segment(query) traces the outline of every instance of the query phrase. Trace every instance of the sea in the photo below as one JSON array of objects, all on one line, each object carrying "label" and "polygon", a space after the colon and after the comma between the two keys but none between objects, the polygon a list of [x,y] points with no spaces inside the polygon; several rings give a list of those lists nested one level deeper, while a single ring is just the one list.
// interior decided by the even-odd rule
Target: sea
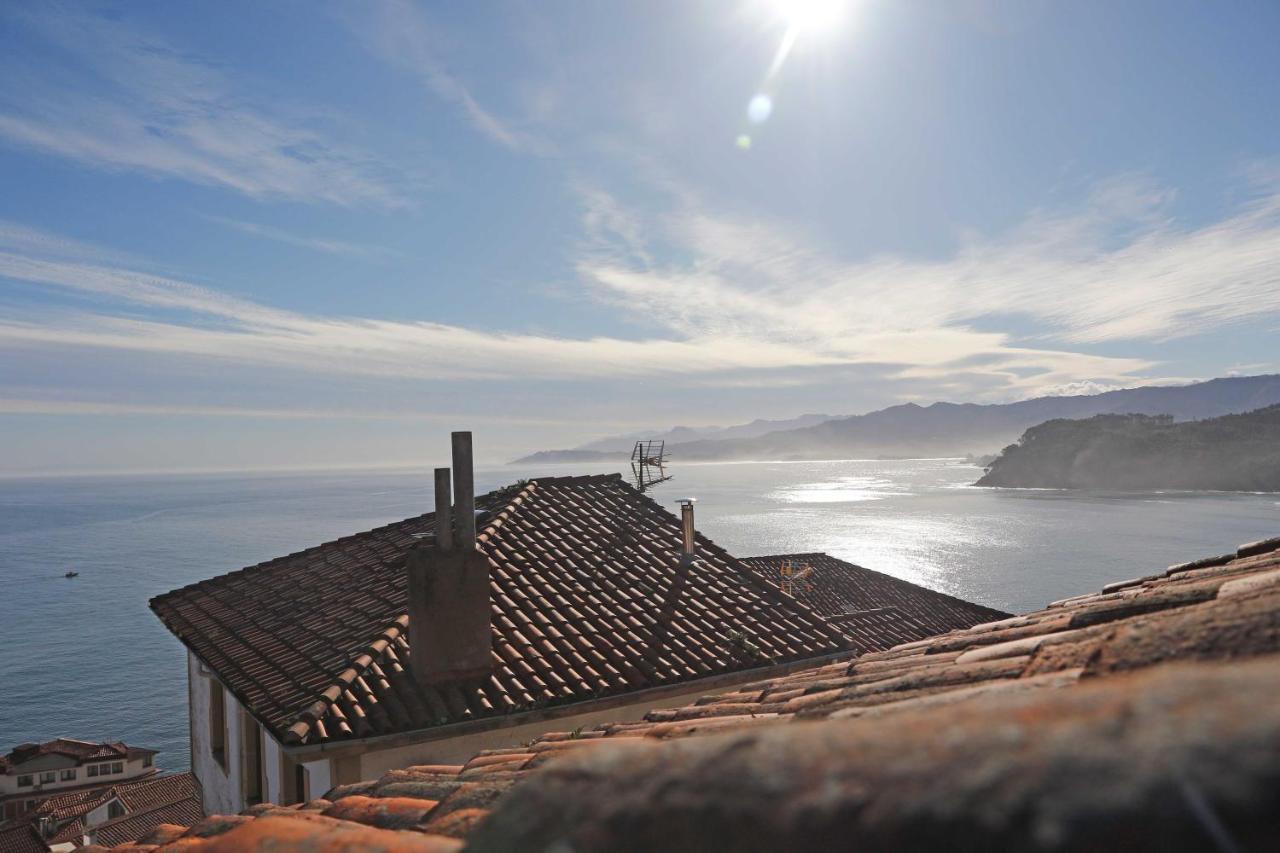
[{"label": "sea", "polygon": [[[0,749],[60,736],[117,741],[159,749],[158,765],[179,770],[188,766],[185,667],[182,646],[147,608],[148,598],[181,586],[432,509],[432,486],[427,469],[351,472],[56,477],[0,480]],[[674,509],[677,498],[695,496],[698,530],[737,556],[819,551],[929,587],[1013,613],[1041,608],[1049,602],[1190,559],[1224,553],[1245,542],[1280,534],[1280,495],[1243,493],[1110,493],[976,488],[980,469],[956,459],[688,464],[675,466],[651,496]],[[610,467],[567,464],[538,470],[509,466],[476,469],[477,492],[539,475],[598,473]]]}]

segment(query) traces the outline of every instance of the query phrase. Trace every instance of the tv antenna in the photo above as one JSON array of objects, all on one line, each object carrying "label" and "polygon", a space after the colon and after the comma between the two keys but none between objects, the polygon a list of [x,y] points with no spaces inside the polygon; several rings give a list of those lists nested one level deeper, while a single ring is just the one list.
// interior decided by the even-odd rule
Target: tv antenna
[{"label": "tv antenna", "polygon": [[665,440],[636,440],[631,457],[631,465],[634,485],[642,492],[672,478],[666,472]]},{"label": "tv antenna", "polygon": [[797,590],[807,593],[813,591],[813,584],[809,579],[814,571],[812,566],[802,561],[793,559],[782,560],[779,570],[779,585],[782,592],[794,596]]}]

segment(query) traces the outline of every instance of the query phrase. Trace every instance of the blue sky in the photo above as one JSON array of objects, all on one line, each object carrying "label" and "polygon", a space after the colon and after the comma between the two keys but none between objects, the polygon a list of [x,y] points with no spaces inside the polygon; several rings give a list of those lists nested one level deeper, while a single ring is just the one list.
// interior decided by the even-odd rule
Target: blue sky
[{"label": "blue sky", "polygon": [[483,461],[649,426],[723,424],[811,412],[854,413],[908,400],[1006,401],[1046,393],[1279,371],[1280,253],[1280,4],[1255,3],[820,0],[831,20],[788,1],[387,3],[7,4],[0,8],[0,411],[0,473],[432,463],[445,453],[448,429],[473,428]]}]

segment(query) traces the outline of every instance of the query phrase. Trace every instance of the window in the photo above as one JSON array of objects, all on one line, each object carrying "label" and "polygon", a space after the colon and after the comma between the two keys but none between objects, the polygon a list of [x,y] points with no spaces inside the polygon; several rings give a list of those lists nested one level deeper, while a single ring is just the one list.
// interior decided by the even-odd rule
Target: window
[{"label": "window", "polygon": [[115,774],[123,773],[123,762],[113,762],[111,772]]},{"label": "window", "polygon": [[98,765],[89,765],[87,768],[87,776],[92,777],[98,776]]},{"label": "window", "polygon": [[33,783],[33,775],[20,775],[18,778],[17,783],[19,787],[30,787]]},{"label": "window", "polygon": [[298,802],[308,802],[310,799],[310,786],[309,771],[300,762],[295,765],[295,786]]},{"label": "window", "polygon": [[45,771],[40,774],[40,780],[41,784],[52,783],[56,781],[57,775],[55,771]]},{"label": "window", "polygon": [[77,776],[77,770],[73,768],[71,769],[63,769],[61,772],[61,781],[74,781]]},{"label": "window", "polygon": [[227,769],[226,744],[227,738],[226,704],[224,687],[215,679],[210,679],[209,725],[210,729],[210,747],[212,755],[215,760],[224,771]]},{"label": "window", "polygon": [[245,805],[255,805],[262,802],[264,793],[263,774],[264,776],[261,730],[259,724],[246,712],[242,710],[240,719],[242,736],[242,757],[240,762],[242,781],[242,792]]},{"label": "window", "polygon": [[149,768],[153,766],[153,756],[149,755],[143,755],[142,764],[142,768]]},{"label": "window", "polygon": [[110,802],[108,806],[108,819],[114,819],[122,816],[126,813],[126,809],[118,799]]},{"label": "window", "polygon": [[111,772],[111,765],[106,763],[98,765],[99,775],[109,775]]}]

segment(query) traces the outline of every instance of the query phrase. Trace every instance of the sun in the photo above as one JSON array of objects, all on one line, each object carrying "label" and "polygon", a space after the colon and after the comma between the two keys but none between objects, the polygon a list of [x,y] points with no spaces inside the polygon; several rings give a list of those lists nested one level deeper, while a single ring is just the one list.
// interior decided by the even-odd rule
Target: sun
[{"label": "sun", "polygon": [[844,18],[846,10],[846,0],[770,0],[776,14],[784,20],[790,30],[796,33],[817,34],[831,31],[839,27]]}]

